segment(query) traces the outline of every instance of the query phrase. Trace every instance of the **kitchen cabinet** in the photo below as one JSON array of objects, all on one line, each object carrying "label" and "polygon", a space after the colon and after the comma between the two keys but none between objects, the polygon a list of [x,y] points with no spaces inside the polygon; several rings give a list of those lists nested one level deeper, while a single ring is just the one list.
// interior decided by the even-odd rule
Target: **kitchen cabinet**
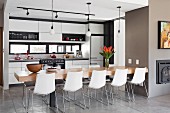
[{"label": "kitchen cabinet", "polygon": [[62,23],[62,33],[66,33],[75,34],[85,34],[86,29],[85,31],[86,26],[85,28],[86,25],[85,24],[81,24],[69,23]]},{"label": "kitchen cabinet", "polygon": [[56,34],[52,35],[49,33],[39,33],[39,41],[42,42],[61,42],[62,40],[62,34],[60,33],[61,34]]},{"label": "kitchen cabinet", "polygon": [[[102,24],[94,24],[90,23],[89,25],[91,33],[94,34],[104,34],[104,25]],[[88,29],[88,23],[86,26],[86,33]]]},{"label": "kitchen cabinet", "polygon": [[89,64],[89,60],[67,60],[69,61],[65,61],[65,69],[68,69],[74,66],[81,66],[83,68],[88,68]]},{"label": "kitchen cabinet", "polygon": [[18,31],[33,32],[38,32],[38,21],[34,21],[24,20],[20,20],[10,19],[9,22],[9,31]]},{"label": "kitchen cabinet", "polygon": [[102,36],[92,36],[91,39],[91,52],[90,57],[91,55],[90,59],[91,57],[91,64],[95,65],[96,64],[100,64],[98,65],[103,66],[103,56],[98,53],[101,52],[101,47],[103,47],[104,41],[103,43],[104,37]]},{"label": "kitchen cabinet", "polygon": [[[42,33],[49,33],[51,28],[52,24],[51,22],[45,22],[39,21],[39,32]],[[62,30],[62,26],[61,25],[63,24],[55,22],[53,24],[53,28],[55,31],[55,33],[63,33],[61,32]]]},{"label": "kitchen cabinet", "polygon": [[9,84],[19,84],[22,82],[17,82],[19,81],[15,78],[14,73],[14,72],[21,71],[26,71],[27,70],[26,65],[27,64],[35,63],[39,63],[39,61],[35,61],[37,62],[9,62],[9,70],[8,74],[9,76]]}]

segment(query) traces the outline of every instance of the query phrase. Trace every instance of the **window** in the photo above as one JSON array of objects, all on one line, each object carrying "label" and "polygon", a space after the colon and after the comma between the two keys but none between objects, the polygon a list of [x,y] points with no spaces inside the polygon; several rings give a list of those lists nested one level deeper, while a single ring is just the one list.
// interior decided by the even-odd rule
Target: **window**
[{"label": "window", "polygon": [[76,50],[80,50],[79,45],[73,45],[72,48],[72,52],[76,53]]},{"label": "window", "polygon": [[20,44],[22,45],[16,44],[11,44],[10,47],[10,53],[27,53],[28,47],[28,45],[24,45]]},{"label": "window", "polygon": [[30,45],[30,53],[46,53],[46,45]]},{"label": "window", "polygon": [[51,53],[56,52],[57,54],[57,45],[49,45],[49,53]]},{"label": "window", "polygon": [[71,45],[66,45],[66,52],[72,52]]},{"label": "window", "polygon": [[52,52],[59,53],[63,53],[64,51],[64,45],[49,45],[49,53],[54,53]]}]

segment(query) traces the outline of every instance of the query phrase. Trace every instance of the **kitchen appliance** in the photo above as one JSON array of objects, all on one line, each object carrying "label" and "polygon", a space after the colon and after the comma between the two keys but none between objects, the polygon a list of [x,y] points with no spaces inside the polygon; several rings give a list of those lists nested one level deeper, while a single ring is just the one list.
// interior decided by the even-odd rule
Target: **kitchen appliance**
[{"label": "kitchen appliance", "polygon": [[78,58],[82,58],[82,51],[78,50],[76,50],[76,57]]},{"label": "kitchen appliance", "polygon": [[39,62],[40,64],[44,64],[43,70],[45,67],[60,67],[61,69],[65,69],[65,60],[63,59],[58,59],[60,58],[56,59],[52,58],[54,59],[41,59]]}]

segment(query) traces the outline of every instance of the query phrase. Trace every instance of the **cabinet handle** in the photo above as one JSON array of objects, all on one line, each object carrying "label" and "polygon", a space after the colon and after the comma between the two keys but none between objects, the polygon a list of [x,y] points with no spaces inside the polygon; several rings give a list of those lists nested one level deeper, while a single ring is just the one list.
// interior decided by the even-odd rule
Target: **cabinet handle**
[{"label": "cabinet handle", "polygon": [[97,63],[91,63],[89,64],[96,65],[97,65]]},{"label": "cabinet handle", "polygon": [[91,57],[91,59],[97,59],[97,57]]}]

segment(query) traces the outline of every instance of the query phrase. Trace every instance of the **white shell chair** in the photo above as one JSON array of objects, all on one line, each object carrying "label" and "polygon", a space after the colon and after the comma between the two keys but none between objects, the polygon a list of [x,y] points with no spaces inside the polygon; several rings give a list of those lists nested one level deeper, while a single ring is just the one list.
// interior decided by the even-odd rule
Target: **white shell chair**
[{"label": "white shell chair", "polygon": [[45,74],[39,73],[41,74],[37,74],[35,86],[32,94],[32,111],[33,109],[33,95],[35,94],[45,96],[53,92],[55,92],[55,73],[51,74]]},{"label": "white shell chair", "polygon": [[[133,101],[135,101],[134,94],[134,89],[135,85],[138,85],[143,83],[144,85],[147,96],[148,96],[148,93],[145,82],[144,83],[145,80],[146,68],[136,68],[135,71],[133,78],[130,82],[129,80],[128,83],[132,84],[130,85],[131,87],[131,89],[133,97]],[[134,84],[134,88],[133,86]]]},{"label": "white shell chair", "polygon": [[[126,87],[127,77],[128,69],[116,69],[116,70],[113,81],[112,80],[111,86],[117,87],[117,95],[119,91],[119,87],[120,87],[125,85]],[[112,98],[113,100],[113,96],[112,89],[114,88],[111,87]],[[129,92],[128,88],[127,90],[129,99],[130,100]]]},{"label": "white shell chair", "polygon": [[[106,82],[106,70],[100,70],[102,71],[94,70],[93,70],[90,82],[88,88],[88,90],[89,104],[90,107],[90,99],[92,98],[106,105],[110,104],[109,103],[107,92],[106,87],[103,86],[105,86]],[[96,90],[98,89],[104,88],[103,87],[105,88],[105,92],[107,97],[107,103],[103,102],[103,100],[101,97],[101,100],[97,99],[97,95]],[[92,96],[92,92],[90,95],[90,89],[91,89],[95,90],[95,97]],[[102,93],[102,97],[103,97],[103,91]]]},{"label": "white shell chair", "polygon": [[[83,104],[77,101],[76,101],[76,97],[75,92],[81,89],[82,89],[83,85],[82,79],[83,77],[83,71],[79,71],[81,72],[68,72],[67,75],[65,84],[63,90],[63,97],[64,111],[65,113],[65,92],[67,92],[67,94],[69,102],[72,100],[75,102],[77,102],[79,103],[78,107],[79,106],[84,109],[85,108],[86,108],[85,100],[84,96],[84,92],[83,91],[81,92],[83,96],[83,102],[84,102]],[[69,96],[69,92],[75,93],[74,94],[74,99],[70,98]]]}]

